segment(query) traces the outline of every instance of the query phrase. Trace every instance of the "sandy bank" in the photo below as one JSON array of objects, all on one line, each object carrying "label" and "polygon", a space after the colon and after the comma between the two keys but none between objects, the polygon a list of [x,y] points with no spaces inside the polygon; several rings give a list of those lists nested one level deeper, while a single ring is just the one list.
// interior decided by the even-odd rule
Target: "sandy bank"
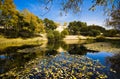
[{"label": "sandy bank", "polygon": [[109,43],[103,42],[99,42],[99,43],[85,44],[84,46],[88,49],[99,51],[110,52],[116,53],[120,53],[120,49],[113,46]]}]

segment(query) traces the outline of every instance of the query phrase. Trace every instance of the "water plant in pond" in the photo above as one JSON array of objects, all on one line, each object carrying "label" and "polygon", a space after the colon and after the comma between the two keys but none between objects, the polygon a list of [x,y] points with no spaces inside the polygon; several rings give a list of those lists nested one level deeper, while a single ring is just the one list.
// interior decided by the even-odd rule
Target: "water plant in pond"
[{"label": "water plant in pond", "polygon": [[104,72],[100,72],[106,67],[101,64],[100,63],[99,61],[95,60],[93,60],[85,56],[77,55],[71,55],[67,53],[60,53],[55,56],[51,56],[48,58],[40,60],[38,64],[35,68],[31,69],[31,71],[27,74],[24,76],[22,76],[23,79],[32,78],[30,79],[34,78],[37,79],[41,78],[44,79],[48,78],[57,79],[66,79],[64,78],[73,79],[78,79],[82,78],[85,79],[89,78],[87,79],[93,78],[106,79],[107,77],[107,76]]}]

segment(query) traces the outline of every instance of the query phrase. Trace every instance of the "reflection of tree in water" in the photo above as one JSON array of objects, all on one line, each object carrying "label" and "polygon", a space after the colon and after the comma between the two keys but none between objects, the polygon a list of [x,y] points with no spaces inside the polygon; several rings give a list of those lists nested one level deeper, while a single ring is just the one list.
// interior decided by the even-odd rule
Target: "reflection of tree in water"
[{"label": "reflection of tree in water", "polygon": [[19,49],[30,48],[34,46],[23,46],[19,47],[9,47],[1,51],[0,50],[0,55],[1,53],[4,58],[1,57],[0,60],[0,64],[1,62],[0,67],[0,71],[1,75],[3,73],[5,73],[15,68],[18,69],[15,71],[17,71],[21,70],[21,66],[22,67],[29,61],[36,58],[36,53],[32,52],[34,53],[26,53],[22,52],[22,53],[17,52],[18,50]]},{"label": "reflection of tree in water", "polygon": [[120,54],[117,54],[111,57],[107,57],[108,64],[109,63],[112,65],[110,67],[115,70],[115,71],[120,72]]},{"label": "reflection of tree in water", "polygon": [[68,51],[71,55],[72,54],[84,55],[88,52],[98,52],[93,50],[88,50],[87,48],[82,45],[78,45],[74,44],[76,45],[70,45],[70,47]]},{"label": "reflection of tree in water", "polygon": [[47,47],[49,49],[55,49],[56,50],[60,47],[61,47],[66,50],[70,47],[66,44],[64,44],[66,43],[62,41],[58,41],[56,42],[48,42]]},{"label": "reflection of tree in water", "polygon": [[56,50],[61,46],[61,42],[59,41],[57,42],[48,42],[47,47],[49,50],[54,50],[52,49]]},{"label": "reflection of tree in water", "polygon": [[45,56],[56,55],[58,52],[56,50],[52,49],[50,50],[46,50],[45,52]]},{"label": "reflection of tree in water", "polygon": [[62,48],[67,51],[69,49],[69,45],[67,44],[64,43],[66,42],[62,42],[61,45]]},{"label": "reflection of tree in water", "polygon": [[113,46],[117,48],[120,48],[120,40],[118,39],[119,40],[115,39],[117,40],[109,40],[109,41],[112,45]]},{"label": "reflection of tree in water", "polygon": [[[89,50],[87,48],[80,44],[79,45],[77,44],[65,44],[65,42],[61,41],[57,42],[52,42],[48,43],[47,48],[49,49],[46,51],[47,55],[49,51],[49,55],[52,55],[52,52],[55,56],[55,52],[57,55],[57,51],[56,50],[60,48],[58,47],[60,47],[65,50],[69,52],[71,54],[75,54],[84,55],[88,52],[97,52],[99,51]],[[63,50],[63,52],[64,52],[64,51]]]},{"label": "reflection of tree in water", "polygon": [[120,39],[106,39],[102,42],[110,43],[112,47],[119,48],[120,48]]},{"label": "reflection of tree in water", "polygon": [[48,42],[47,46],[47,50],[45,52],[45,56],[54,55],[56,55],[58,53],[57,50],[57,48],[58,50],[60,46],[61,48],[61,45],[65,44],[61,41],[56,41],[58,42]]},{"label": "reflection of tree in water", "polygon": [[[48,42],[47,46],[47,50],[45,52],[45,56],[54,55],[55,55],[59,52],[57,51],[60,47],[64,50],[68,50],[69,49],[69,45],[65,44],[66,43],[62,41],[59,41],[55,42]],[[64,52],[63,50],[62,52]]]}]

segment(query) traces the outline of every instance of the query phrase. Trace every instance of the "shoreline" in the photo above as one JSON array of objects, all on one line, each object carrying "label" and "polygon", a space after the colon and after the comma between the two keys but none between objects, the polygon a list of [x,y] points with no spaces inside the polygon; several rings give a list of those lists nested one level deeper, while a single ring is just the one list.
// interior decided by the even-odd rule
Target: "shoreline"
[{"label": "shoreline", "polygon": [[45,38],[38,37],[30,38],[23,39],[21,38],[8,38],[0,37],[0,49],[3,49],[10,46],[16,46],[29,45],[39,45],[43,43],[49,41]]},{"label": "shoreline", "polygon": [[[22,39],[24,38],[5,38],[1,36],[0,37],[0,49],[3,49],[10,46],[14,46],[29,45],[38,45],[44,42],[45,40],[47,43],[48,39],[45,37],[37,37]],[[67,35],[62,41],[66,42],[66,44],[73,44],[84,43],[85,40],[94,40],[97,38],[95,37],[88,37],[76,35]],[[120,40],[120,37],[105,37],[105,39],[110,40],[108,39],[113,40]]]}]

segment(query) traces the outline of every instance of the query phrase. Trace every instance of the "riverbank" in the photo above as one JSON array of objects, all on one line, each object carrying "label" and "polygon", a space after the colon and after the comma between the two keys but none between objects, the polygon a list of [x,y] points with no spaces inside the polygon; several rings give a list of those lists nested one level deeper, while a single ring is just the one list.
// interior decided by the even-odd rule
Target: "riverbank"
[{"label": "riverbank", "polygon": [[[27,38],[26,39],[20,38],[6,38],[2,36],[0,36],[0,49],[3,49],[10,46],[14,46],[29,45],[38,45],[42,43],[44,41],[48,41],[48,38],[47,40],[46,36],[39,37]],[[68,35],[62,40],[67,44],[79,44],[80,43],[81,45],[82,41],[84,44],[85,40],[90,40],[88,39],[94,40],[97,38],[95,37],[88,37],[77,35]],[[119,37],[105,37],[105,39],[109,39],[113,40],[116,39],[120,39]]]},{"label": "riverbank", "polygon": [[38,45],[45,41],[47,41],[47,39],[45,38],[40,37],[28,38],[25,39],[21,38],[5,38],[1,36],[0,39],[0,49],[3,49],[10,46],[16,46],[29,45]]},{"label": "riverbank", "polygon": [[[62,40],[82,40],[93,39],[93,40],[99,37],[102,37],[100,36],[96,37],[92,37],[79,35],[68,35]],[[109,39],[113,40],[116,39],[120,39],[120,37],[104,37],[104,39]]]},{"label": "riverbank", "polygon": [[99,51],[106,52],[119,53],[120,53],[120,49],[116,47],[110,43],[102,42],[95,42],[97,43],[86,44],[84,45],[87,49]]}]

